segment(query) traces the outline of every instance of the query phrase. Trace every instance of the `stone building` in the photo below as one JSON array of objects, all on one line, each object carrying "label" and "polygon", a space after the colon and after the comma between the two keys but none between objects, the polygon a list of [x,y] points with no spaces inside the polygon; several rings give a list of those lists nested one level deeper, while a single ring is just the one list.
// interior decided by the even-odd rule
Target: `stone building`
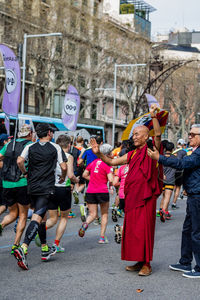
[{"label": "stone building", "polygon": [[[108,0],[21,0],[0,0],[0,42],[9,46],[18,54],[21,65],[22,48],[25,34],[39,34],[57,32],[62,32],[62,38],[56,37],[27,38],[27,56],[25,86],[25,113],[45,115],[53,117],[60,117],[65,94],[69,84],[73,84],[79,92],[81,99],[81,107],[79,119],[79,123],[84,123],[105,126],[106,140],[111,144],[113,117],[113,91],[97,91],[96,88],[106,89],[113,88],[114,80],[114,64],[127,64],[146,63],[149,57],[150,47],[150,41],[149,37],[150,25],[148,17],[153,8],[141,0],[133,0],[134,10],[121,14],[120,5],[127,1],[116,1],[119,6],[115,8],[115,15],[111,14],[108,9]],[[135,97],[145,83],[146,69],[144,68],[140,71],[127,69],[119,70],[117,77],[116,108],[116,114],[115,121],[116,125],[115,140],[119,140],[128,120],[132,118]],[[4,82],[4,72],[0,71],[0,93],[2,94]],[[127,23],[124,18],[129,19]]]}]

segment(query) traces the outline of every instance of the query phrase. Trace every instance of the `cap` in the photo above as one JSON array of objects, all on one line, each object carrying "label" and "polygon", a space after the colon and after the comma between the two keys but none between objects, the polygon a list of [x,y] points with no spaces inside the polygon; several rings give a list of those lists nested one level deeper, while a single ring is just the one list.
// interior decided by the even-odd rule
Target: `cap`
[{"label": "cap", "polygon": [[49,129],[51,132],[55,132],[56,130],[56,129],[52,127],[47,123],[40,123],[36,126],[36,130],[35,128],[37,134],[40,135],[42,133],[48,133]]},{"label": "cap", "polygon": [[185,145],[187,143],[182,139],[180,139],[176,142],[181,145]]},{"label": "cap", "polygon": [[30,125],[28,124],[23,124],[19,130],[18,135],[19,138],[28,136],[32,131],[32,129]]},{"label": "cap", "polygon": [[0,143],[2,143],[10,138],[9,135],[8,135],[4,133],[0,134]]}]

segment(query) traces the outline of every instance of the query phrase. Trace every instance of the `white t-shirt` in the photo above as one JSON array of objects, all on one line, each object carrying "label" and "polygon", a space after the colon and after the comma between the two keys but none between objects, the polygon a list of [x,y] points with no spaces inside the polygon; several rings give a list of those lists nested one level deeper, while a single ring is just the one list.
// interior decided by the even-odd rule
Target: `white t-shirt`
[{"label": "white t-shirt", "polygon": [[[55,174],[55,186],[60,187],[65,187],[66,185],[67,179],[68,181],[68,176],[66,176],[65,180],[62,184],[58,183],[60,179],[60,177],[62,174],[60,166],[58,162],[57,162]],[[69,153],[65,153],[67,159],[68,159],[70,154]]]}]

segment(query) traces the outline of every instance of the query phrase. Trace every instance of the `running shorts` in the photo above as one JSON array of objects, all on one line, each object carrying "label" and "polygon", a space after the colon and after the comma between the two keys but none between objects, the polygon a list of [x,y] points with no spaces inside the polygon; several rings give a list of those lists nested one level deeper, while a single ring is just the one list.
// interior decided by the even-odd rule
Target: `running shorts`
[{"label": "running shorts", "polygon": [[109,193],[86,193],[86,202],[89,204],[99,204],[107,202],[109,202]]},{"label": "running shorts", "polygon": [[18,203],[22,205],[29,205],[31,201],[30,202],[30,197],[27,193],[27,186],[22,186],[24,187],[8,188],[3,188],[3,197],[7,206],[10,207],[16,203]]},{"label": "running shorts", "polygon": [[71,187],[55,187],[55,194],[51,196],[48,205],[48,210],[57,210],[59,205],[61,211],[65,211],[71,209],[71,203],[72,199],[71,192]]}]

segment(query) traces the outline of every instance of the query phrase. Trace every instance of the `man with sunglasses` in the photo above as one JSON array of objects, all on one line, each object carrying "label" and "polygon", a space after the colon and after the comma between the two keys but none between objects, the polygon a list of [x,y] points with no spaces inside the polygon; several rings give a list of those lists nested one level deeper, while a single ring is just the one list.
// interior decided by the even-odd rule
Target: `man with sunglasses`
[{"label": "man with sunglasses", "polygon": [[[186,191],[188,196],[187,203],[186,215],[185,220],[183,225],[182,236],[181,253],[181,257],[178,264],[168,266],[171,270],[184,272],[182,276],[189,278],[200,278],[200,124],[196,124],[192,126],[192,127],[188,136],[190,144],[193,149],[192,155],[183,157],[180,161],[178,158],[168,158],[161,155],[159,153],[156,149],[152,150],[148,149],[148,154],[151,158],[156,160],[165,166],[169,166],[178,169],[184,169],[183,178],[183,186]],[[193,256],[195,257],[196,263],[193,271],[191,267]]]}]

